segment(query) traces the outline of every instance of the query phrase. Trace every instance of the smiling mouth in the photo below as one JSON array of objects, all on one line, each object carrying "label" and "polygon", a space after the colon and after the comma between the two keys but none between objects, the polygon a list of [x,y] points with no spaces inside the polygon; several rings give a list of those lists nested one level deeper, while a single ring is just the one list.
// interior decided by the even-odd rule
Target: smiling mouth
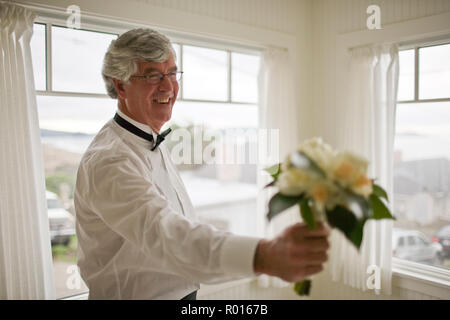
[{"label": "smiling mouth", "polygon": [[154,99],[153,101],[159,104],[168,104],[170,100],[170,98],[162,98],[160,99]]}]

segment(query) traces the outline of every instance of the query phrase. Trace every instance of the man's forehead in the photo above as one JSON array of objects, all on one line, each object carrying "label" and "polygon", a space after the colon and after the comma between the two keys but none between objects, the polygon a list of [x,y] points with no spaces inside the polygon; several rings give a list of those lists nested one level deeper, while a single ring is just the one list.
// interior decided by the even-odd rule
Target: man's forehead
[{"label": "man's forehead", "polygon": [[170,56],[166,61],[160,62],[140,61],[138,63],[139,70],[142,72],[147,71],[159,71],[163,72],[166,70],[173,70],[177,69],[177,66],[172,56]]}]

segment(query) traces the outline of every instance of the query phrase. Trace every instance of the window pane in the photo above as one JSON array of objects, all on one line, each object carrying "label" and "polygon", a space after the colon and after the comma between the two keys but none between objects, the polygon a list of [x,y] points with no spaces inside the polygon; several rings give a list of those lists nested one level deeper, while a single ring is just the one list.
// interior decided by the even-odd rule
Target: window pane
[{"label": "window pane", "polygon": [[106,122],[113,117],[117,107],[117,100],[106,98],[67,97],[37,96],[39,121],[41,129],[45,129],[57,131],[63,131],[75,133],[81,133],[92,134],[97,133]]},{"label": "window pane", "polygon": [[[443,102],[439,103],[399,104],[397,108],[394,169],[394,214],[397,219],[394,224],[393,243],[397,243],[394,239],[402,236],[416,239],[415,245],[421,245],[420,247],[400,249],[394,246],[393,251],[395,256],[403,259],[450,268],[450,242],[440,235],[440,230],[450,224],[450,102]],[[427,241],[418,241],[417,239],[427,239]]]},{"label": "window pane", "polygon": [[256,128],[258,125],[257,105],[251,105],[230,104],[222,103],[210,103],[202,102],[202,103],[183,101],[179,101],[174,105],[171,122],[181,123],[185,125],[192,124],[209,127],[210,128]]},{"label": "window pane", "polygon": [[186,99],[208,100],[221,101],[226,101],[228,97],[228,60],[226,51],[189,46],[185,45],[183,48],[183,97]]},{"label": "window pane", "polygon": [[414,77],[415,71],[414,73],[415,66],[414,53],[414,49],[410,50],[404,50],[399,52],[399,64],[400,68],[399,73],[398,101],[414,100]]},{"label": "window pane", "polygon": [[232,59],[232,101],[237,102],[257,103],[258,97],[257,80],[259,68],[259,63],[260,59],[259,56],[236,53],[232,53],[231,57]]},{"label": "window pane", "polygon": [[34,78],[35,82],[35,90],[46,90],[46,46],[45,29],[45,25],[35,23],[33,26],[33,35],[30,42],[32,58]]},{"label": "window pane", "polygon": [[[255,163],[249,161],[248,153],[255,149],[255,140],[257,125],[257,105],[246,105],[211,103],[205,103],[180,101],[175,104],[171,121],[168,125],[173,129],[180,127],[190,134],[190,152],[186,162],[178,161],[180,150],[175,147],[184,141],[179,138],[175,139],[178,134],[175,129],[164,143],[171,151],[173,160],[181,172],[181,176],[200,219],[205,222],[210,223],[220,229],[243,235],[256,235],[256,200],[257,192],[256,177],[257,171]],[[227,152],[235,152],[227,161],[207,162],[206,156],[213,154],[219,158],[219,148],[211,149],[215,142]]]},{"label": "window pane", "polygon": [[419,79],[419,95],[420,99],[450,98],[450,44],[435,46],[419,49],[419,70],[420,74]]},{"label": "window pane", "polygon": [[53,91],[96,93],[106,94],[105,86],[101,74],[102,64],[105,53],[111,41],[117,38],[117,35],[58,27],[52,27],[52,40],[53,82]]},{"label": "window pane", "polygon": [[397,151],[397,158],[403,161],[411,161],[423,159],[444,158],[450,158],[450,122],[450,102],[442,102],[438,103],[401,104],[397,105],[396,122],[396,130],[395,147]]},{"label": "window pane", "polygon": [[37,96],[39,121],[41,132],[41,138],[43,150],[48,210],[56,291],[56,297],[61,298],[88,291],[87,287],[81,279],[78,287],[78,282],[74,280],[77,275],[77,239],[74,228],[75,222],[75,216],[73,196],[77,170],[81,157],[97,132],[115,113],[117,101],[111,99],[89,98],[77,98],[42,96]]}]

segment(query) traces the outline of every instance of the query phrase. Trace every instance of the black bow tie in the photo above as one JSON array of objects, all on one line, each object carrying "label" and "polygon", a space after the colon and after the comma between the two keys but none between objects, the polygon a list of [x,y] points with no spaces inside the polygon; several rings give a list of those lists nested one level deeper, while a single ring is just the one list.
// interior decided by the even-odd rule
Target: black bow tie
[{"label": "black bow tie", "polygon": [[[116,113],[114,117],[115,122],[118,124],[122,127],[130,132],[151,142],[152,144],[154,141],[154,139],[152,135],[140,129],[121,117]],[[151,151],[154,151],[164,140],[167,135],[171,132],[171,128],[168,128],[168,129],[157,135],[156,143],[154,145],[151,149]]]}]

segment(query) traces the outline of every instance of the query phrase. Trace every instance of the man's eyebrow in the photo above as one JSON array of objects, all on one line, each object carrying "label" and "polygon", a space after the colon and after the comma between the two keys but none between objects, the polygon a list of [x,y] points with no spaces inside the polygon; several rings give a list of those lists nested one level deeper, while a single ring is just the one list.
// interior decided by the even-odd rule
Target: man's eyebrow
[{"label": "man's eyebrow", "polygon": [[[161,73],[163,72],[159,69],[154,67],[149,67],[145,69],[144,69],[143,73],[145,74],[146,73],[157,72]],[[170,68],[169,67],[168,72],[174,71],[177,71],[177,66],[175,66]]]}]

